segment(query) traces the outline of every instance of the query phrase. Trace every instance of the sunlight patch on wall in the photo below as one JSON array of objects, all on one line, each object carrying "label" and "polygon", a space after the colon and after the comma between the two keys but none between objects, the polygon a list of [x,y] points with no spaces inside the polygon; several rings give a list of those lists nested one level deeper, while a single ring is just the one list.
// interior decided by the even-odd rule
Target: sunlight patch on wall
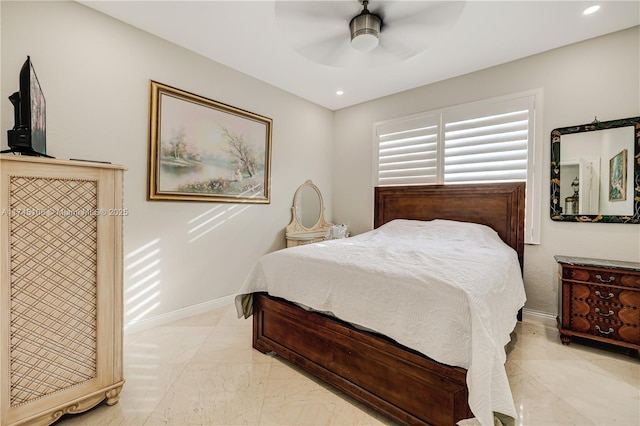
[{"label": "sunlight patch on wall", "polygon": [[159,245],[160,239],[155,239],[135,250],[125,256],[125,264],[124,271],[126,287],[124,294],[124,321],[126,330],[126,325],[137,321],[145,317],[160,305],[161,288],[160,269],[160,255],[161,251]]},{"label": "sunlight patch on wall", "polygon": [[191,238],[188,242],[191,243],[199,239],[220,226],[224,223],[251,207],[251,205],[245,205],[235,204],[223,210],[222,211],[222,206],[217,206],[204,213],[199,215],[188,221],[188,224],[192,227],[187,231]]}]

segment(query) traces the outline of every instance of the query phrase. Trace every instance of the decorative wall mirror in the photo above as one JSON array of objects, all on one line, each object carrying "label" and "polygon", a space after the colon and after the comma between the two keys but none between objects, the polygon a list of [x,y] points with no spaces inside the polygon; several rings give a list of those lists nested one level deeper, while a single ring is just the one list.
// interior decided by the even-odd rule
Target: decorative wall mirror
[{"label": "decorative wall mirror", "polygon": [[306,182],[299,186],[295,193],[292,208],[292,218],[290,223],[286,228],[287,247],[325,240],[333,224],[325,221],[324,214],[324,205],[322,195],[319,189],[311,180],[307,180]]},{"label": "decorative wall mirror", "polygon": [[596,120],[588,124],[554,129],[551,133],[551,190],[550,211],[551,219],[557,221],[627,223],[640,224],[640,117],[629,118],[602,122]]}]

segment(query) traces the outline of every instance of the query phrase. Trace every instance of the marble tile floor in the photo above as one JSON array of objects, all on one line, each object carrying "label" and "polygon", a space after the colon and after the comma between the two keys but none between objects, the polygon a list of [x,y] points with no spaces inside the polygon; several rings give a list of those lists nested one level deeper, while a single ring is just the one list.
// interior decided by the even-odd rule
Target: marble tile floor
[{"label": "marble tile floor", "polygon": [[[125,336],[125,384],[119,403],[113,406],[102,404],[83,414],[63,417],[57,426],[88,425],[394,425],[390,421],[308,376],[278,357],[264,355],[251,348],[251,320],[237,319],[234,306],[228,306],[217,310],[130,335]],[[524,322],[516,326],[514,341],[510,345],[506,367],[519,416],[515,425],[611,425],[640,426],[640,360],[629,356],[628,352],[590,344],[561,345],[556,329],[538,323]]]}]

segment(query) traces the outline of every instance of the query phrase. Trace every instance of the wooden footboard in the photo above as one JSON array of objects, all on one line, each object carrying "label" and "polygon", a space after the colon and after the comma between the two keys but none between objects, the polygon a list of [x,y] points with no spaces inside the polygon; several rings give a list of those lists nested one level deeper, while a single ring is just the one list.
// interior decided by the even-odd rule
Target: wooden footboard
[{"label": "wooden footboard", "polygon": [[423,425],[453,425],[459,420],[472,417],[468,404],[468,394],[465,369],[447,366],[436,362],[383,336],[360,330],[331,317],[306,311],[289,302],[268,296],[264,293],[255,293],[254,298],[253,347],[264,353],[272,351],[373,409],[402,424]]}]

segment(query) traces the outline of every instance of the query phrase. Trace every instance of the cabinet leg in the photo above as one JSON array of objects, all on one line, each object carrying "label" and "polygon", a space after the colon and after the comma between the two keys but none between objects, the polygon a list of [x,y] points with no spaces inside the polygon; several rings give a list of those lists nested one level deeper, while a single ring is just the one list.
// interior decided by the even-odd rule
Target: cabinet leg
[{"label": "cabinet leg", "polygon": [[571,341],[571,337],[569,336],[564,335],[560,335],[560,338],[563,345],[569,345]]},{"label": "cabinet leg", "polygon": [[106,404],[110,406],[116,404],[119,400],[119,396],[122,389],[122,386],[117,387],[112,389],[107,392],[106,393]]}]

